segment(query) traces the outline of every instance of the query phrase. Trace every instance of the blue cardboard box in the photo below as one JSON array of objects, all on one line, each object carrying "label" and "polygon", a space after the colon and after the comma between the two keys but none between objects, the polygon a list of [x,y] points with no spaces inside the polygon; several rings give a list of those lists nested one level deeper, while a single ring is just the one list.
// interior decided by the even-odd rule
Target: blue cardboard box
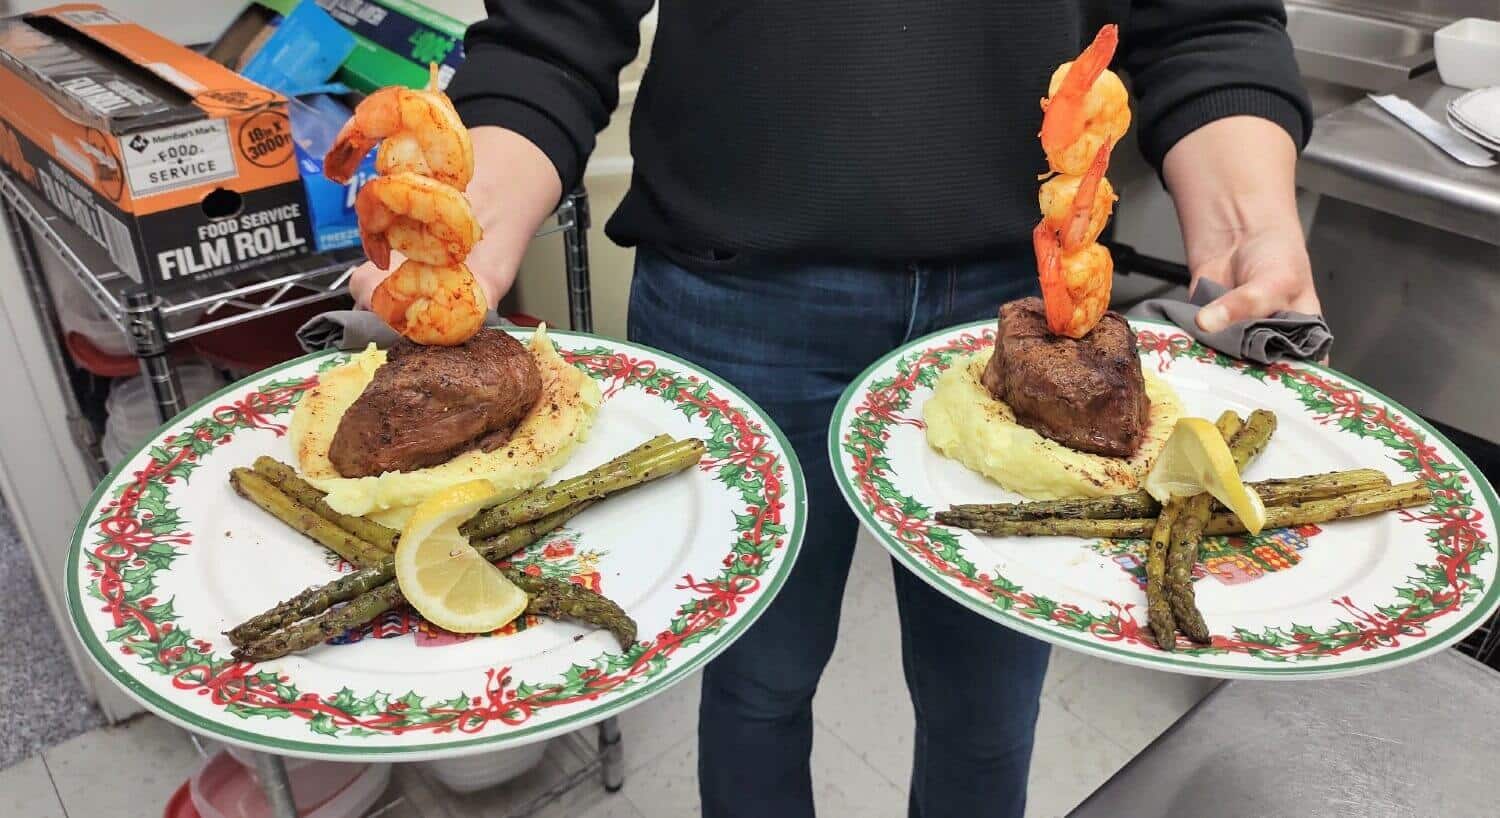
[{"label": "blue cardboard box", "polygon": [[246,78],[289,96],[302,95],[330,80],[356,47],[356,37],[336,21],[322,8],[310,0],[305,0],[296,5],[288,15],[272,17],[266,24],[271,33],[239,72]]},{"label": "blue cardboard box", "polygon": [[321,253],[357,245],[360,240],[354,204],[359,188],[375,175],[375,152],[370,152],[362,161],[357,172],[347,185],[327,179],[323,172],[323,158],[335,135],[349,115],[348,110],[331,97],[319,94],[291,100],[289,108],[291,118],[296,158],[308,201],[315,245]]}]

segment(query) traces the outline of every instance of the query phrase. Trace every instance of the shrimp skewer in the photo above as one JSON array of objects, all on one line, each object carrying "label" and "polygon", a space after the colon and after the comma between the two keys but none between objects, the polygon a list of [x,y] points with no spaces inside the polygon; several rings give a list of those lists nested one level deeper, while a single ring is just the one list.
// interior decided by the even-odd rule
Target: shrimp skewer
[{"label": "shrimp skewer", "polygon": [[1044,116],[1039,136],[1053,172],[1083,176],[1101,146],[1118,141],[1128,129],[1131,118],[1127,91],[1117,75],[1107,69],[1118,45],[1118,28],[1114,24],[1102,27],[1094,40],[1076,59],[1057,68],[1049,83],[1049,96],[1042,101]]},{"label": "shrimp skewer", "polygon": [[392,249],[413,260],[431,265],[448,266],[462,263],[481,236],[481,229],[465,196],[454,188],[410,172],[402,172],[373,179],[361,188],[356,201],[356,212],[366,256],[380,269],[389,269]]},{"label": "shrimp skewer", "polygon": [[450,100],[438,89],[436,64],[432,66],[427,90],[392,87],[380,89],[361,102],[338,134],[323,163],[326,177],[345,184],[352,177],[363,157],[378,144],[376,170],[379,175],[361,188],[355,203],[362,243],[371,262],[380,269],[390,268],[393,250],[407,257],[371,294],[371,309],[391,327],[417,344],[450,346],[464,343],[482,328],[487,312],[485,293],[464,261],[481,237],[481,229],[463,192],[473,177],[474,161],[471,139]]},{"label": "shrimp skewer", "polygon": [[1039,191],[1039,204],[1043,217],[1032,236],[1049,330],[1055,334],[1073,338],[1086,337],[1108,309],[1114,265],[1109,250],[1097,243],[1117,197],[1105,176],[1113,146],[1130,127],[1128,96],[1118,77],[1107,69],[1118,43],[1118,27],[1111,25],[1103,27],[1090,45],[1073,61],[1060,66],[1051,77],[1048,97],[1042,101],[1044,115],[1039,137],[1054,174]]},{"label": "shrimp skewer", "polygon": [[418,344],[451,346],[464,343],[482,328],[487,312],[485,295],[469,269],[462,262],[451,266],[436,266],[409,260],[404,262],[376,288],[371,299],[371,309],[395,330]]},{"label": "shrimp skewer", "polygon": [[429,177],[463,191],[472,178],[474,168],[473,147],[467,130],[449,99],[437,88],[436,69],[434,64],[428,89],[422,91],[396,86],[383,88],[364,98],[340,131],[324,160],[324,176],[339,183],[346,183],[352,178],[364,156],[379,143],[375,168],[382,175],[406,171]]},{"label": "shrimp skewer", "polygon": [[1075,338],[1082,338],[1098,323],[1108,308],[1112,286],[1113,260],[1107,248],[1098,244],[1088,244],[1076,252],[1065,254],[1059,233],[1043,221],[1033,231],[1033,243],[1038,262],[1039,277],[1049,329],[1055,334]]},{"label": "shrimp skewer", "polygon": [[1109,162],[1111,147],[1107,144],[1100,148],[1086,174],[1082,176],[1057,175],[1042,185],[1039,195],[1039,203],[1044,219],[1050,227],[1060,233],[1063,251],[1071,253],[1097,241],[1106,225],[1117,197],[1112,186],[1104,174]]}]

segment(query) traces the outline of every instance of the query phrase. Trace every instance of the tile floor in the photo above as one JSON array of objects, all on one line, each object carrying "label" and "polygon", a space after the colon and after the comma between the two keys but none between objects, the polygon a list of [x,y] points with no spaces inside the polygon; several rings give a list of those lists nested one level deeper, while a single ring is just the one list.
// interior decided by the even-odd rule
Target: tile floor
[{"label": "tile floor", "polygon": [[[819,815],[896,818],[905,814],[905,788],[911,756],[911,711],[897,661],[898,642],[889,561],[876,544],[862,540],[849,585],[839,645],[816,703],[817,722],[813,762]],[[1212,681],[1126,668],[1058,650],[1047,677],[1031,778],[1029,816],[1062,816],[1210,690]],[[157,818],[167,798],[199,761],[196,749],[185,733],[153,717],[142,717],[122,726],[91,730],[0,771],[0,815],[33,818]],[[626,743],[627,780],[622,793],[611,796],[587,782],[541,814],[538,818],[686,818],[697,813],[694,728],[698,698],[696,679],[690,679],[621,717]],[[418,768],[406,764],[396,769],[383,818],[504,818],[582,764],[584,741],[555,741],[541,765],[522,779],[489,791],[461,796],[449,793]],[[832,693],[853,686],[862,692],[857,697]]]},{"label": "tile floor", "polygon": [[[24,544],[5,505],[0,501],[0,622],[6,623],[6,643],[0,655],[0,700],[6,703],[7,715],[0,731],[0,769],[8,768],[45,748],[102,725],[105,720],[91,703],[66,654],[59,647],[60,636],[54,627]],[[0,809],[0,817],[14,814]]]}]

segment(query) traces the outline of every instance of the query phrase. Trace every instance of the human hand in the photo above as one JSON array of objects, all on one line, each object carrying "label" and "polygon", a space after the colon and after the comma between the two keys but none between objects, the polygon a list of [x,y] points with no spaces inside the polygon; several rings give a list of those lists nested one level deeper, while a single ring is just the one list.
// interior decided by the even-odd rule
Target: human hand
[{"label": "human hand", "polygon": [[[475,155],[475,172],[466,192],[483,234],[465,261],[485,294],[488,307],[493,309],[512,286],[530,239],[561,199],[561,183],[555,167],[543,152],[524,137],[499,127],[486,126],[470,129]],[[358,307],[368,308],[375,288],[405,260],[393,250],[389,269],[381,270],[368,261],[356,267],[348,284]]]},{"label": "human hand", "polygon": [[1189,242],[1190,267],[1194,287],[1204,278],[1223,285],[1230,290],[1198,312],[1197,322],[1204,331],[1215,332],[1237,321],[1267,316],[1282,310],[1320,315],[1321,308],[1313,283],[1310,263],[1299,222],[1294,219],[1288,224],[1267,223],[1253,229],[1194,236]]},{"label": "human hand", "polygon": [[383,270],[377,267],[371,262],[365,261],[353,269],[348,282],[350,294],[354,298],[357,309],[370,309],[371,298],[375,289],[385,278],[391,274],[398,265],[397,255],[393,250],[391,270]]},{"label": "human hand", "polygon": [[1207,332],[1218,331],[1233,322],[1270,315],[1284,309],[1319,315],[1321,309],[1313,283],[1310,263],[1296,209],[1294,176],[1297,150],[1286,132],[1269,120],[1245,116],[1217,120],[1185,136],[1167,153],[1162,172],[1176,204],[1194,287],[1205,278],[1224,285],[1230,290],[1198,312],[1198,325]]}]

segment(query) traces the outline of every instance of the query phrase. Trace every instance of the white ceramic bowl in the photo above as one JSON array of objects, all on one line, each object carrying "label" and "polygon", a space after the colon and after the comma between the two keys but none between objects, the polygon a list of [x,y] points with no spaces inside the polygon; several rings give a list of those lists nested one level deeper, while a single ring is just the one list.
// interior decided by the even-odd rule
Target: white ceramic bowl
[{"label": "white ceramic bowl", "polygon": [[1500,21],[1478,18],[1463,18],[1435,32],[1434,39],[1436,62],[1442,81],[1448,85],[1469,89],[1500,85]]},{"label": "white ceramic bowl", "polygon": [[424,770],[449,790],[458,793],[470,793],[502,784],[530,771],[542,760],[549,742],[543,741],[500,751],[421,763]]}]

